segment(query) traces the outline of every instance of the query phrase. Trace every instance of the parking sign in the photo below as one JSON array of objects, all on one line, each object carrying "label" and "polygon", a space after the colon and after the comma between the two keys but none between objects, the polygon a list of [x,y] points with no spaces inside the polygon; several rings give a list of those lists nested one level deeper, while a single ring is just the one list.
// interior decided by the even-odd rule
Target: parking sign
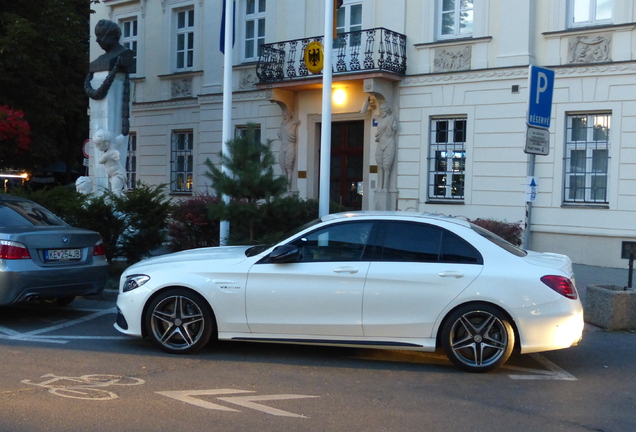
[{"label": "parking sign", "polygon": [[554,71],[544,68],[531,65],[529,73],[529,89],[528,112],[527,124],[530,126],[548,129],[550,125],[552,103],[554,82]]}]

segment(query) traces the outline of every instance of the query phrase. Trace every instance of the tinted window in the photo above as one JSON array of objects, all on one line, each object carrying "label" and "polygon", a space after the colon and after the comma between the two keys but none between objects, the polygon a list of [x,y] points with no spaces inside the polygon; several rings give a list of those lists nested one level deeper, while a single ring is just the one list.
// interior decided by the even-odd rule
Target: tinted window
[{"label": "tinted window", "polygon": [[361,260],[367,246],[373,225],[373,222],[353,222],[333,225],[314,231],[293,241],[289,244],[295,245],[301,251],[301,261],[309,262],[314,261],[357,261]]},{"label": "tinted window", "polygon": [[527,255],[526,251],[508,242],[490,231],[478,226],[471,223],[471,228],[479,234],[490,241],[509,252],[517,256],[522,257]]},{"label": "tinted window", "polygon": [[471,245],[466,241],[455,234],[445,230],[443,237],[443,241],[441,259],[442,262],[453,263],[459,263],[482,264],[482,259],[481,254]]},{"label": "tinted window", "polygon": [[384,241],[380,259],[388,261],[402,261],[433,262],[437,261],[440,253],[442,231],[432,226],[423,224],[399,223],[390,223],[385,224]]},{"label": "tinted window", "polygon": [[26,201],[5,201],[0,204],[0,224],[5,227],[14,226],[55,226],[66,225],[64,222],[52,213],[40,206],[34,203]]},{"label": "tinted window", "polygon": [[376,257],[384,261],[425,262],[469,263],[480,264],[482,259],[478,251],[467,242],[452,232],[435,226],[419,223],[406,223],[397,222],[384,224],[384,235],[383,246]]}]

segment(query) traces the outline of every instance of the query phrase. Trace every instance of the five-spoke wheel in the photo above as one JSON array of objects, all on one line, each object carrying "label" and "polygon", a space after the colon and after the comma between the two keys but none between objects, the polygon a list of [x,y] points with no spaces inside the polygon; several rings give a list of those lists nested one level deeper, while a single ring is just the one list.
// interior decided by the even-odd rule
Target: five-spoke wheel
[{"label": "five-spoke wheel", "polygon": [[496,308],[489,305],[478,304],[463,306],[453,312],[446,321],[442,329],[442,343],[447,356],[456,366],[471,372],[484,372],[492,370],[504,364],[510,356],[514,347],[515,337],[512,327],[507,318]]},{"label": "five-spoke wheel", "polygon": [[172,353],[190,353],[196,351],[206,345],[213,334],[215,325],[211,310],[206,301],[199,294],[183,289],[175,288],[164,291],[154,298],[147,309],[145,321],[147,331],[152,340],[165,351]]}]

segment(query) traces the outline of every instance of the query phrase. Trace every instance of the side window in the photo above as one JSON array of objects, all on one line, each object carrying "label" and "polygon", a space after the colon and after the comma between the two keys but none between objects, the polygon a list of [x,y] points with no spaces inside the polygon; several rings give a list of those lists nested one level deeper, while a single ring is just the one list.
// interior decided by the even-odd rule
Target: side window
[{"label": "side window", "polygon": [[416,223],[389,223],[385,224],[383,248],[380,253],[380,259],[384,261],[427,262],[437,262],[440,252],[442,235],[442,231],[435,227],[429,225]]},{"label": "side window", "polygon": [[333,225],[319,229],[297,239],[290,243],[298,248],[301,253],[301,261],[306,262],[347,261],[360,261],[363,256],[369,240],[373,226],[373,222],[354,222]]},{"label": "side window", "polygon": [[481,255],[473,246],[455,234],[448,231],[444,231],[440,261],[447,263],[483,264],[483,261]]},{"label": "side window", "polygon": [[480,264],[482,260],[481,256],[477,250],[454,233],[438,227],[422,223],[396,222],[385,224],[383,246],[376,256],[383,261],[418,262],[436,262]]}]

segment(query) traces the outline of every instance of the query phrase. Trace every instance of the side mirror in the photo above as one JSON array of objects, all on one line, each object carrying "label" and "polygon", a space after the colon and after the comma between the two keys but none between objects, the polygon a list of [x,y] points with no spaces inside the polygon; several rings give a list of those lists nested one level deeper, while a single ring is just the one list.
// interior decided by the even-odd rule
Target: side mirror
[{"label": "side mirror", "polygon": [[277,247],[270,253],[269,258],[272,263],[286,263],[295,261],[299,260],[300,256],[300,251],[296,246],[290,245],[283,245]]}]

